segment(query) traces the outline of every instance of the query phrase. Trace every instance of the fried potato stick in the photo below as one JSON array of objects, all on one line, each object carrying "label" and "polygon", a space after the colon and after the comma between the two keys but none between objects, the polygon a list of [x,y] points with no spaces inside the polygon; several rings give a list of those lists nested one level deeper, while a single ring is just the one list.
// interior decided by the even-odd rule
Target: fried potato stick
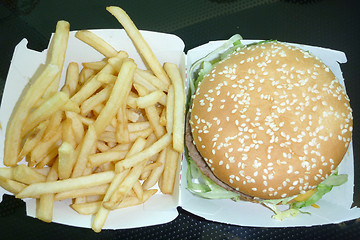
[{"label": "fried potato stick", "polygon": [[80,145],[79,155],[78,156],[71,176],[72,178],[82,176],[85,169],[87,165],[88,160],[88,156],[89,156],[97,140],[96,131],[94,126],[90,125],[85,135],[83,140]]},{"label": "fried potato stick", "polygon": [[160,167],[153,169],[150,174],[144,182],[143,185],[142,184],[144,190],[146,190],[154,186],[160,178],[164,168],[164,164],[166,159],[167,152],[167,148],[164,148],[160,153],[156,162],[157,162],[161,163]]},{"label": "fried potato stick", "polygon": [[110,211],[102,206],[102,202],[106,201],[108,200],[116,189],[116,188],[121,182],[124,179],[128,172],[128,170],[126,170],[122,172],[122,173],[114,175],[114,176],[110,185],[103,199],[103,200],[98,208],[93,220],[92,225],[92,229],[96,232],[100,232],[104,225]]},{"label": "fried potato stick", "polygon": [[[165,129],[160,123],[160,118],[156,108],[154,105],[153,105],[145,108],[146,115],[157,137],[159,138],[165,134]],[[141,98],[142,97],[147,96],[148,92],[143,86],[138,84],[134,84],[135,89],[137,90]]]},{"label": "fried potato stick", "polygon": [[9,122],[6,133],[4,155],[4,164],[7,166],[15,166],[18,161],[18,155],[20,150],[22,127],[31,109],[45,93],[46,96],[51,92],[56,91],[59,86],[60,75],[63,67],[68,38],[69,36],[69,23],[65,21],[59,21],[57,24],[55,33],[50,45],[50,49],[48,55],[49,60],[42,72],[26,91],[18,104],[13,111],[12,116]]},{"label": "fried potato stick", "polygon": [[76,198],[89,196],[96,195],[101,195],[105,194],[109,186],[109,184],[102,184],[104,185],[99,185],[97,186],[80,189],[62,192],[56,194],[55,197],[55,201],[60,201],[66,199]]},{"label": "fried potato stick", "polygon": [[[36,204],[36,217],[41,220],[45,222],[51,222],[53,218],[54,195],[53,193],[47,193],[49,194],[45,194],[41,195]],[[51,169],[47,177],[46,181],[50,182],[51,181],[56,181],[58,178],[57,170],[58,166],[56,161],[51,168]]]},{"label": "fried potato stick", "polygon": [[57,133],[59,128],[61,127],[61,123],[63,118],[63,111],[61,110],[59,110],[50,116],[48,126],[47,124],[46,130],[44,134],[43,141],[50,139],[53,135]]},{"label": "fried potato stick", "polygon": [[16,195],[17,194],[24,189],[27,185],[16,181],[2,176],[0,176],[0,186],[6,190]]},{"label": "fried potato stick", "polygon": [[[110,198],[103,201],[103,206],[108,209],[111,210],[115,208],[127,194],[131,189],[135,183],[137,181],[146,162],[145,161],[140,163],[130,170],[128,174],[126,176],[123,181],[119,182],[118,185],[112,193]],[[147,143],[145,139],[143,138],[138,138],[134,143],[129,151],[126,157],[130,157],[135,154],[142,151]],[[122,173],[118,173],[119,176]]]},{"label": "fried potato stick", "polygon": [[184,124],[185,118],[184,120],[185,112],[185,101],[184,84],[179,70],[176,64],[170,63],[164,63],[164,67],[172,82],[174,86],[174,106],[173,129],[173,147],[177,152],[182,153],[184,149],[184,130],[185,126]]},{"label": "fried potato stick", "polygon": [[161,80],[151,73],[147,71],[139,69],[137,69],[135,74],[137,77],[141,77],[152,85],[156,87],[159,90],[166,92],[168,89],[168,85],[164,85]]},{"label": "fried potato stick", "polygon": [[13,179],[17,181],[26,184],[30,184],[35,183],[42,182],[46,181],[46,176],[43,175],[34,170],[34,169],[27,166],[23,164],[19,165],[13,169]]},{"label": "fried potato stick", "polygon": [[58,143],[61,138],[62,134],[62,132],[61,127],[51,138],[43,140],[32,150],[30,155],[31,157],[30,159],[32,163],[37,164],[49,153],[51,152],[55,145],[56,147]]},{"label": "fried potato stick", "polygon": [[68,66],[65,81],[64,87],[63,85],[61,92],[62,91],[68,94],[70,98],[73,94],[74,94],[77,89],[77,88],[79,81],[79,67],[77,63],[76,62],[70,62]]},{"label": "fried potato stick", "polygon": [[103,61],[87,62],[82,63],[82,66],[85,68],[91,69],[96,71],[100,71],[107,63],[106,60],[101,60]]},{"label": "fried potato stick", "polygon": [[171,133],[173,132],[174,112],[174,100],[175,102],[174,95],[174,90],[173,85],[170,85],[168,92],[167,98],[166,111],[166,128],[167,132]]},{"label": "fried potato stick", "polygon": [[69,99],[67,94],[63,92],[57,92],[51,97],[47,100],[45,101],[35,110],[27,117],[27,120],[23,127],[23,133],[21,134],[25,135],[32,129],[36,127],[40,122],[48,118],[54,113],[58,111],[61,107],[65,105],[68,100]]},{"label": "fried potato stick", "polygon": [[20,151],[20,147],[22,131],[22,127],[25,122],[27,117],[30,110],[41,97],[43,95],[47,88],[54,80],[59,71],[59,67],[55,65],[47,65],[44,70],[38,78],[34,81],[21,99],[17,106],[13,110],[12,116],[8,124],[6,134],[5,140],[4,155],[4,164],[7,166],[15,166],[18,161],[18,156]]},{"label": "fried potato stick", "polygon": [[167,150],[164,169],[161,179],[161,184],[159,184],[160,189],[162,193],[167,194],[172,194],[173,192],[176,176],[178,163],[180,155],[177,151],[174,150],[170,147],[168,147]]},{"label": "fried potato stick", "polygon": [[119,161],[115,166],[116,172],[120,172],[123,168],[124,169],[132,167],[146,159],[147,159],[154,155],[158,153],[169,145],[172,137],[171,134],[166,133],[165,135],[164,135],[152,145],[146,148],[142,151],[135,154],[129,157],[127,157],[123,160]]},{"label": "fried potato stick", "polygon": [[[97,213],[102,205],[102,201],[98,201],[96,202],[92,202],[77,204],[72,204],[71,206],[74,210],[80,214],[87,215],[89,215]],[[117,207],[117,209],[124,208],[141,204],[147,201],[150,197],[154,195],[157,191],[156,189],[152,189],[144,191],[142,202],[136,197],[126,197]]]},{"label": "fried potato stick", "polygon": [[[87,99],[101,87],[103,83],[97,80],[97,75],[104,73],[114,74],[116,72],[114,68],[109,63],[104,66],[104,68],[88,81],[80,88],[78,92],[77,92],[72,96],[71,100],[80,105],[81,103]],[[122,60],[127,58],[128,54],[124,51],[120,51],[116,56],[115,58],[117,59],[121,59]]]},{"label": "fried potato stick", "polygon": [[136,64],[131,61],[125,61],[122,65],[121,69],[118,76],[117,80],[114,84],[112,91],[106,104],[100,113],[93,125],[97,134],[98,135],[102,133],[106,127],[111,121],[114,118],[120,107],[126,103],[126,99],[131,89],[134,72],[136,68]]},{"label": "fried potato stick", "polygon": [[127,151],[108,151],[106,152],[93,154],[89,156],[88,167],[95,167],[105,163],[114,161],[118,161],[122,159],[126,156]]},{"label": "fried potato stick", "polygon": [[49,121],[45,121],[41,123],[34,129],[33,130],[26,139],[24,144],[19,155],[19,159],[23,159],[26,155],[34,149],[41,140],[46,130],[49,123]]},{"label": "fried potato stick", "polygon": [[95,173],[90,175],[73,178],[62,180],[46,182],[36,183],[30,185],[25,188],[14,197],[18,198],[39,198],[40,195],[50,193],[56,193],[73,190],[96,186],[108,183],[112,181],[116,173],[112,171],[105,171],[107,172]]},{"label": "fried potato stick", "polygon": [[70,143],[66,142],[63,142],[59,148],[58,151],[58,170],[57,168],[58,174],[60,179],[66,179],[70,177],[76,160],[74,152],[75,151],[73,147]]},{"label": "fried potato stick", "polygon": [[164,92],[160,91],[161,90],[156,90],[146,95],[142,96],[137,99],[137,106],[140,108],[146,108],[156,104],[163,96],[165,96]]},{"label": "fried potato stick", "polygon": [[152,50],[139,31],[133,22],[124,10],[115,6],[111,6],[106,8],[121,24],[124,28],[127,33],[132,40],[137,49],[144,58],[151,69],[154,73],[165,85],[169,85],[170,82],[168,77],[164,70],[160,64]]},{"label": "fried potato stick", "polygon": [[94,33],[88,30],[81,30],[77,32],[76,31],[75,37],[86,43],[102,54],[106,57],[111,57],[116,56],[117,52],[115,48],[114,48],[104,40]]},{"label": "fried potato stick", "polygon": [[62,20],[57,22],[55,33],[51,42],[50,45],[49,51],[48,58],[49,63],[58,66],[59,70],[60,70],[57,74],[54,80],[50,85],[44,94],[44,99],[46,99],[58,90],[62,71],[65,59],[65,56],[67,48],[70,28],[70,24],[66,21]]}]

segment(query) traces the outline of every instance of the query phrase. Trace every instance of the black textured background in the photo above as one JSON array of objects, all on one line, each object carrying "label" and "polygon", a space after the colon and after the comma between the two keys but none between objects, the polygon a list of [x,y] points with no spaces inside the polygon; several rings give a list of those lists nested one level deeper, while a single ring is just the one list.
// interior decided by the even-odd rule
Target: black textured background
[{"label": "black textured background", "polygon": [[[359,40],[360,8],[357,0],[220,0],[170,1],[160,0],[156,1],[136,0],[100,1],[78,0],[0,0],[0,92],[1,96],[14,48],[21,39],[27,38],[29,42],[28,47],[40,51],[46,48],[50,35],[54,30],[57,21],[63,19],[70,22],[72,30],[106,28],[119,28],[119,23],[104,8],[109,5],[118,5],[125,9],[140,29],[172,33],[182,38],[186,45],[186,51],[211,40],[226,39],[238,32],[246,39],[273,39],[331,48],[345,52],[349,62],[341,66],[354,112],[354,133],[353,140],[355,160],[355,172],[360,174],[359,153],[359,135],[358,126],[360,97],[359,88],[358,65],[360,61]],[[6,194],[0,206],[0,239],[235,239],[360,239],[360,220],[355,220],[344,223],[313,227],[295,228],[259,228],[234,226],[206,221],[178,208],[179,216],[173,222],[155,226],[125,230],[104,230],[99,234],[94,233],[89,229],[71,227],[53,223],[49,224],[25,216],[25,203]],[[360,206],[360,176],[355,174],[355,188],[354,205]]]}]

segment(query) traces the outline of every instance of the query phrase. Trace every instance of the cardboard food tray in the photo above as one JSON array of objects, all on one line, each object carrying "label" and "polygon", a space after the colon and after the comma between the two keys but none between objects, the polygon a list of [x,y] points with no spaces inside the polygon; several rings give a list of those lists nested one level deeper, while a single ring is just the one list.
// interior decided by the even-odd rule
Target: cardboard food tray
[{"label": "cardboard food tray", "polygon": [[[284,221],[278,221],[271,218],[274,213],[261,205],[248,202],[234,202],[230,200],[210,200],[201,198],[190,193],[186,188],[186,178],[187,164],[185,159],[180,163],[174,194],[170,196],[159,193],[150,198],[147,202],[142,205],[111,211],[103,229],[123,229],[148,226],[170,222],[178,216],[177,206],[206,219],[224,223],[246,226],[273,227],[302,226],[308,226],[342,222],[360,217],[360,209],[351,207],[353,200],[353,191],[354,173],[352,144],[339,167],[339,172],[349,174],[349,181],[340,187],[336,187],[319,202],[320,209],[309,207],[303,210],[312,214],[302,214],[294,218],[290,218]],[[41,64],[45,63],[47,51],[37,52],[27,48],[27,40],[23,39],[15,48],[4,90],[0,112],[0,122],[2,126],[0,133],[0,167],[4,167],[3,163],[4,145],[6,126],[12,111],[22,91]],[[191,50],[185,55],[183,41],[174,35],[145,31],[140,31],[153,50],[162,65],[165,62],[172,62],[177,64],[186,79],[186,69],[189,69],[192,63],[223,43],[223,41],[211,42]],[[124,30],[106,29],[108,30],[92,30],[98,35],[107,41],[118,50],[124,50],[128,52],[130,57],[134,59],[139,68],[145,69],[146,67]],[[75,32],[71,32],[64,67],[73,62],[79,63],[100,60],[104,57],[92,48],[75,38]],[[79,214],[69,207],[70,200],[55,202],[54,207],[53,222],[74,226],[90,228],[92,217]],[[327,49],[302,45],[295,45],[311,52],[321,58],[331,69],[343,85],[344,83],[339,63],[346,63],[346,57],[344,53]],[[25,199],[27,215],[35,218],[36,203],[35,199]],[[1,188],[0,197],[9,193]],[[65,67],[61,78],[63,84],[66,71]],[[243,40],[246,45],[256,40]]]}]

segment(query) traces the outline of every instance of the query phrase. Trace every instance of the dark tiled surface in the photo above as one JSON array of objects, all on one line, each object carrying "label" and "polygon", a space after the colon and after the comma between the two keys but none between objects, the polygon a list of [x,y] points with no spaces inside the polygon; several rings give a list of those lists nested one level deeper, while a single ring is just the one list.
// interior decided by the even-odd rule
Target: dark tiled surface
[{"label": "dark tiled surface", "polygon": [[[23,38],[27,38],[29,42],[28,47],[40,51],[46,48],[50,35],[53,31],[57,20],[64,19],[71,23],[71,29],[119,28],[118,22],[104,10],[107,5],[119,5],[126,10],[140,29],[174,33],[184,40],[187,50],[212,40],[228,38],[235,33],[239,33],[246,39],[277,39],[282,41],[295,42],[331,48],[346,52],[348,63],[341,65],[354,113],[354,135],[353,139],[356,173],[360,172],[359,155],[358,109],[360,98],[358,93],[359,85],[357,69],[360,58],[359,43],[360,31],[358,26],[360,22],[359,7],[357,1],[313,0],[244,0],[152,1],[86,1],[20,0],[16,1],[2,0],[0,4],[0,94],[2,92],[15,45]],[[150,227],[118,231],[105,230],[98,234],[93,233],[92,230],[65,226],[53,223],[49,224],[25,216],[25,206],[23,202],[10,196],[5,196],[0,206],[0,238],[27,239],[193,239],[360,239],[360,223],[356,220],[340,224],[301,228],[261,228],[241,227],[211,222],[194,216],[179,208],[179,217],[169,223]],[[360,178],[355,173],[355,205],[360,206]]]}]

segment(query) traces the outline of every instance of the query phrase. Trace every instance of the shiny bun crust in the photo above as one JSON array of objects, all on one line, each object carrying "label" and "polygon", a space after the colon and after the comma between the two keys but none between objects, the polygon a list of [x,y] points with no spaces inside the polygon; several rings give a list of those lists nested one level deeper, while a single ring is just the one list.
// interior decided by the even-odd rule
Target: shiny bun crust
[{"label": "shiny bun crust", "polygon": [[279,42],[265,42],[238,50],[232,55],[219,63],[203,80],[193,96],[190,123],[194,144],[217,178],[238,191],[252,197],[264,199],[277,199],[289,197],[303,193],[315,187],[334,171],[343,158],[351,141],[352,131],[352,112],[348,98],[343,87],[325,64],[309,53],[298,48]]}]

